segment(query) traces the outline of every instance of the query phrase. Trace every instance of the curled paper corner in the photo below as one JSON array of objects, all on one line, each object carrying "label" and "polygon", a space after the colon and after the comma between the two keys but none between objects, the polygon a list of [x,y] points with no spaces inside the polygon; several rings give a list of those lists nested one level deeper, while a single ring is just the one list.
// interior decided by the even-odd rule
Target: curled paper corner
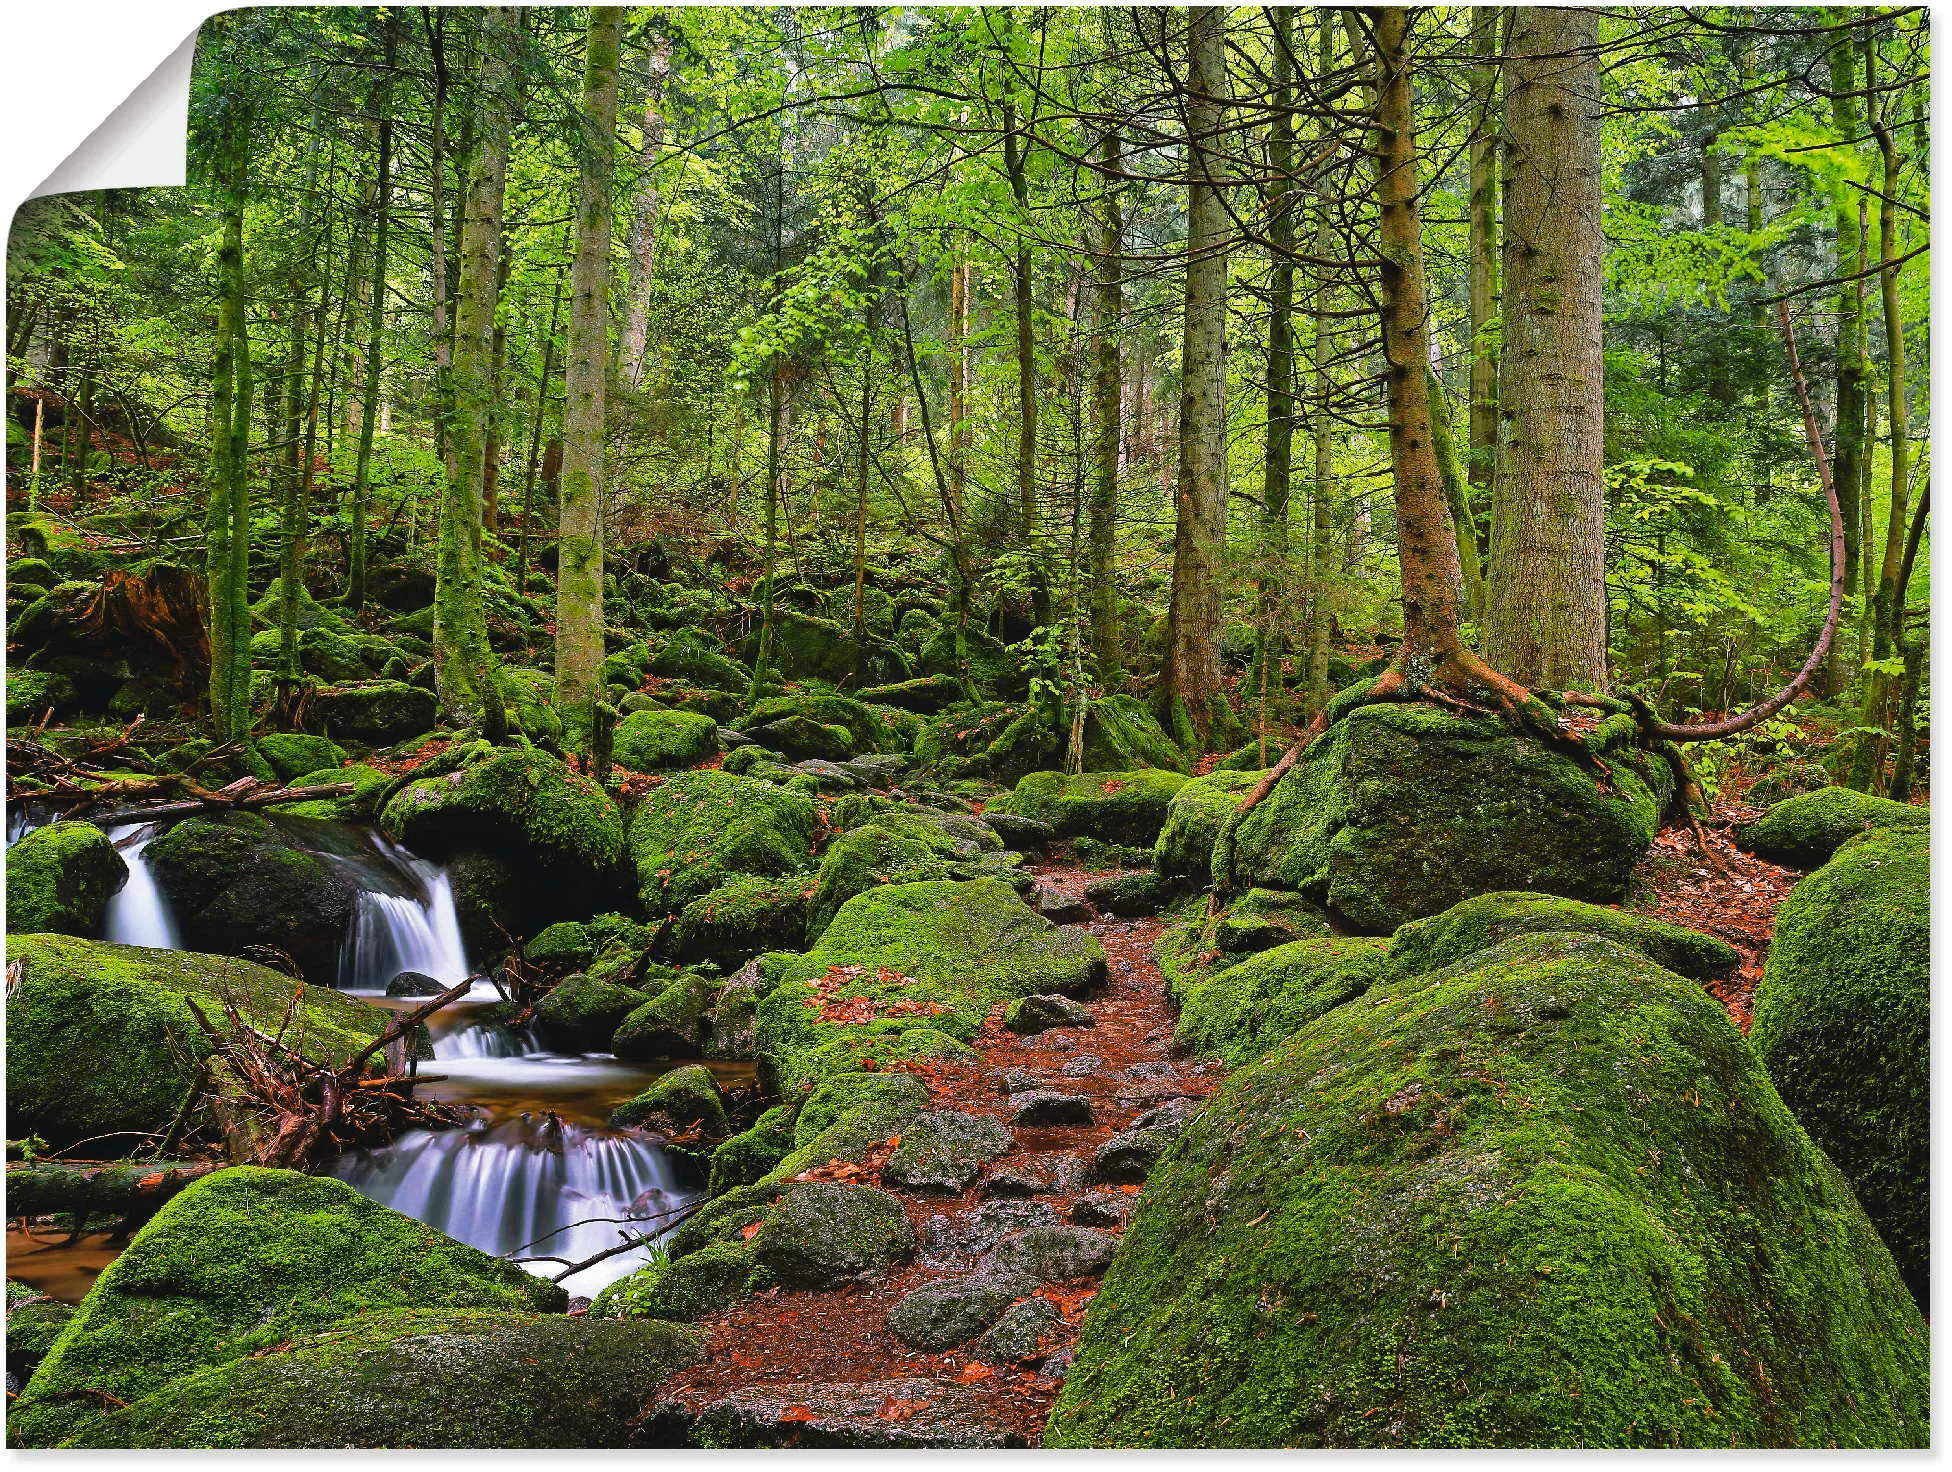
[{"label": "curled paper corner", "polygon": [[55,194],[108,189],[182,186],[186,181],[186,165],[189,85],[200,27],[194,29],[32,193],[30,198]]}]

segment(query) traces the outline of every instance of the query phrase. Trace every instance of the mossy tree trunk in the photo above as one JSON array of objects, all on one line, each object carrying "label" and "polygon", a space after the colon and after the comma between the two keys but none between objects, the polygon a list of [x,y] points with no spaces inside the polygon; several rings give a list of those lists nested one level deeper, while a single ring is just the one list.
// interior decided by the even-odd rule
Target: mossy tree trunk
[{"label": "mossy tree trunk", "polygon": [[[1839,286],[1836,302],[1836,420],[1833,474],[1845,531],[1845,588],[1854,592],[1859,586],[1861,546],[1860,505],[1866,482],[1865,436],[1870,370],[1864,343],[1864,303],[1858,280],[1846,280]],[[1861,133],[1854,45],[1849,31],[1839,32],[1828,56],[1832,126],[1841,147],[1854,147]],[[1859,222],[1857,193],[1841,183],[1835,185],[1832,202],[1837,276],[1849,276],[1863,266],[1864,241]],[[1833,648],[1822,682],[1833,691],[1847,682],[1838,665],[1842,650]]]},{"label": "mossy tree trunk", "polygon": [[367,286],[364,365],[359,427],[352,488],[345,602],[354,613],[363,608],[368,588],[368,526],[372,460],[384,369],[384,333],[386,318],[393,131],[392,106],[393,71],[397,54],[399,27],[397,12],[388,9],[382,16],[382,68],[371,91],[377,124],[375,179],[371,233],[371,279]]},{"label": "mossy tree trunk", "polygon": [[1015,107],[1005,107],[1004,163],[1015,211],[1016,241],[1013,268],[1013,316],[1018,409],[1016,466],[1018,533],[1027,555],[1033,559],[1032,582],[1035,624],[1047,624],[1050,615],[1048,576],[1044,569],[1037,473],[1038,429],[1037,369],[1034,329],[1034,283],[1030,231],[1027,171],[1029,138],[1017,128]]},{"label": "mossy tree trunk", "polygon": [[210,497],[206,522],[206,551],[211,651],[209,696],[211,733],[219,742],[245,739],[251,724],[248,582],[249,488],[248,450],[253,390],[244,248],[244,221],[252,132],[248,103],[239,94],[221,122],[213,160],[221,226],[218,260],[219,305],[212,389],[213,448]]},{"label": "mossy tree trunk", "polygon": [[[1473,59],[1470,75],[1472,130],[1469,153],[1470,216],[1468,289],[1470,344],[1469,432],[1466,465],[1468,482],[1484,505],[1493,501],[1498,440],[1497,405],[1498,352],[1490,330],[1500,311],[1499,172],[1499,127],[1497,117],[1501,8],[1485,6],[1471,13],[1470,46]],[[1473,612],[1482,621],[1481,588]]]},{"label": "mossy tree trunk", "polygon": [[605,481],[606,375],[609,361],[608,298],[612,236],[612,184],[622,7],[594,6],[590,9],[581,112],[576,252],[572,268],[559,521],[556,675],[567,750],[590,753],[603,717],[604,554],[602,509]]},{"label": "mossy tree trunk", "polygon": [[[1097,675],[1100,684],[1109,687],[1122,679],[1123,665],[1119,626],[1116,545],[1123,390],[1119,337],[1123,323],[1123,224],[1118,182],[1108,177],[1102,181],[1103,198],[1098,221],[1099,237],[1092,345],[1093,447],[1093,476],[1088,503],[1089,613]],[[1117,129],[1108,127],[1099,140],[1100,157],[1107,169],[1117,168],[1122,153]]]},{"label": "mossy tree trunk", "polygon": [[1295,336],[1294,329],[1296,191],[1293,187],[1294,153],[1293,12],[1286,8],[1271,8],[1273,105],[1267,152],[1270,180],[1267,197],[1270,266],[1266,368],[1266,428],[1260,528],[1260,557],[1254,672],[1259,711],[1257,725],[1265,754],[1270,704],[1281,699],[1280,663],[1285,649],[1285,611],[1290,583],[1290,511],[1294,433]]},{"label": "mossy tree trunk", "polygon": [[647,349],[650,297],[652,288],[660,206],[656,169],[665,133],[664,94],[671,67],[674,44],[672,33],[659,19],[653,17],[647,39],[646,92],[639,163],[640,177],[628,244],[628,272],[625,293],[625,317],[619,344],[621,376],[633,390],[642,386]]}]

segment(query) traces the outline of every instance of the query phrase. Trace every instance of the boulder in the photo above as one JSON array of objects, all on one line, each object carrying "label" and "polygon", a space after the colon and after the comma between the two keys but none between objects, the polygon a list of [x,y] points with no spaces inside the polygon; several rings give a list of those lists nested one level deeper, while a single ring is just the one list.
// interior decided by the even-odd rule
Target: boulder
[{"label": "boulder", "polygon": [[861,701],[883,704],[923,715],[935,714],[964,699],[962,692],[954,678],[944,675],[925,675],[914,679],[861,689],[860,694]]},{"label": "boulder", "polygon": [[1143,1182],[1198,1108],[1194,1100],[1174,1099],[1148,1110],[1104,1143],[1095,1154],[1092,1172],[1094,1178],[1105,1183],[1129,1185]]},{"label": "boulder", "polygon": [[563,1290],[367,1199],[337,1180],[248,1167],[219,1171],[190,1185],[166,1203],[101,1276],[9,1415],[9,1435],[31,1446],[99,1434],[105,1414],[117,1402],[133,1405],[196,1373],[234,1364],[361,1313],[467,1308],[523,1313],[560,1310],[567,1302]]},{"label": "boulder", "polygon": [[877,1188],[848,1182],[814,1181],[791,1185],[767,1215],[754,1241],[758,1262],[772,1273],[783,1287],[824,1290],[849,1282],[880,1281],[893,1266],[913,1255],[916,1236],[897,1198]]},{"label": "boulder", "polygon": [[1008,1151],[1013,1138],[1009,1130],[992,1117],[945,1110],[921,1113],[903,1127],[899,1143],[881,1172],[885,1183],[911,1190],[959,1195],[975,1181],[985,1165]]},{"label": "boulder", "polygon": [[879,885],[948,878],[950,864],[960,856],[954,842],[940,831],[921,824],[901,824],[890,814],[887,821],[876,820],[848,830],[830,843],[820,861],[814,892],[807,906],[807,938],[816,942],[845,902]]},{"label": "boulder", "polygon": [[1252,888],[1231,903],[1213,927],[1213,942],[1226,957],[1238,958],[1296,941],[1327,937],[1332,933],[1329,922],[1318,906],[1291,892]]},{"label": "boulder", "polygon": [[1622,900],[1673,791],[1666,763],[1639,748],[1631,716],[1611,716],[1582,740],[1591,758],[1606,762],[1606,773],[1491,717],[1466,717],[1421,704],[1360,705],[1332,724],[1236,830],[1234,875],[1241,885],[1297,891],[1325,903],[1355,930],[1385,935],[1410,920],[1437,913],[1473,893],[1523,889],[1597,902]]},{"label": "boulder", "polygon": [[1161,877],[1203,888],[1209,882],[1213,849],[1222,827],[1263,777],[1263,772],[1218,770],[1186,782],[1172,796],[1154,846],[1153,868]]},{"label": "boulder", "polygon": [[684,710],[655,710],[627,714],[616,726],[613,739],[613,756],[618,765],[635,772],[657,772],[692,767],[718,753],[717,724],[709,715]]},{"label": "boulder", "polygon": [[298,1004],[285,1034],[304,1055],[320,1063],[340,1064],[382,1032],[387,1015],[326,988],[299,985],[281,972],[233,958],[120,945],[56,935],[11,935],[7,943],[8,962],[20,965],[20,981],[6,1005],[7,1133],[13,1139],[37,1133],[56,1147],[121,1132],[154,1133],[167,1129],[211,1046],[185,1003],[191,999],[214,1021],[229,999],[251,1025],[276,1033],[298,989]]},{"label": "boulder", "polygon": [[1082,737],[1084,770],[1091,772],[1121,772],[1148,766],[1185,773],[1189,764],[1185,752],[1173,741],[1142,701],[1130,695],[1116,694],[1095,698],[1088,704]]},{"label": "boulder", "polygon": [[647,914],[674,915],[736,874],[782,877],[807,867],[813,843],[813,805],[809,799],[767,783],[718,771],[702,770],[677,774],[649,791],[630,819],[629,846],[638,877],[639,896]]},{"label": "boulder", "polygon": [[1173,901],[1176,886],[1150,870],[1114,875],[1095,881],[1085,889],[1085,898],[1104,914],[1119,917],[1137,917],[1155,915]]},{"label": "boulder", "polygon": [[1089,1097],[1052,1090],[1039,1089],[1016,1095],[1012,1100],[1011,1122],[1019,1127],[1030,1128],[1066,1127],[1088,1125],[1095,1121]]},{"label": "boulder", "polygon": [[15,843],[6,853],[6,925],[11,932],[93,936],[99,932],[107,902],[127,880],[129,868],[103,830],[88,822],[58,822],[36,829]]},{"label": "boulder", "polygon": [[1750,1041],[1798,1119],[1846,1177],[1922,1305],[1928,1302],[1930,1199],[1931,874],[1928,830],[1908,827],[1876,830],[1844,845],[1827,864],[1798,883],[1778,911],[1772,945],[1754,997]]},{"label": "boulder", "polygon": [[580,1051],[604,1051],[610,1048],[613,1035],[627,1017],[654,999],[650,994],[638,988],[607,982],[577,971],[556,985],[534,1007],[534,1024],[544,1039],[556,1045]]},{"label": "boulder", "polygon": [[1059,836],[1086,836],[1105,842],[1151,846],[1159,835],[1173,797],[1188,781],[1182,774],[1165,770],[1147,769],[1113,773],[1093,772],[1071,777],[1055,771],[1032,772],[1022,778],[1011,793],[988,805],[988,811],[1008,813],[1049,822]]},{"label": "boulder", "polygon": [[1257,1060],[1288,1037],[1328,1011],[1364,994],[1389,971],[1390,943],[1379,939],[1322,937],[1276,946],[1218,971],[1185,989],[1175,1039],[1182,1048],[1211,1055],[1236,1066]]},{"label": "boulder", "polygon": [[557,708],[556,687],[554,677],[541,670],[497,665],[495,676],[510,726],[534,744],[553,750],[560,749],[563,733],[563,723]]},{"label": "boulder", "polygon": [[1102,1275],[1111,1263],[1118,1239],[1108,1233],[1090,1228],[1062,1225],[1035,1226],[1003,1237],[984,1257],[978,1269],[1025,1278],[1037,1283],[1072,1281]]},{"label": "boulder", "polygon": [[1839,1175],[1792,1117],[1718,1001],[1615,940],[1556,932],[1518,938],[1437,973],[1376,986],[1362,1000],[1328,1011],[1265,1059],[1232,1075],[1158,1164],[1083,1329],[1076,1357],[1045,1434],[1049,1446],[1922,1446],[1928,1435],[1928,1336],[1888,1254]]},{"label": "boulder", "polygon": [[846,760],[854,754],[853,740],[844,725],[818,723],[802,715],[793,714],[762,724],[747,723],[744,729],[752,740],[766,747],[780,752],[792,761],[815,760],[838,762]]},{"label": "boulder", "polygon": [[681,974],[663,987],[654,997],[629,1013],[617,1028],[611,1040],[612,1050],[620,1057],[635,1061],[648,1061],[678,1057],[695,1057],[700,1052],[702,1025],[712,1001],[712,986],[696,976]]},{"label": "boulder", "polygon": [[347,824],[369,824],[377,820],[379,805],[394,779],[391,773],[367,764],[350,764],[330,768],[307,770],[290,779],[290,786],[300,788],[340,783],[352,783],[352,791],[340,796],[280,804],[268,809],[269,813]]},{"label": "boulder", "polygon": [[[31,1376],[76,1312],[75,1306],[43,1296],[9,1280],[9,1299],[5,1316],[5,1349],[9,1396],[15,1395]],[[26,1290],[20,1299],[12,1297],[15,1288]]]},{"label": "boulder", "polygon": [[1059,1028],[1078,1028],[1095,1026],[1095,1017],[1089,1008],[1070,998],[1054,994],[1041,994],[1019,999],[1010,1004],[1004,1015],[1005,1026],[1019,1035],[1028,1036]]},{"label": "boulder", "polygon": [[434,692],[396,680],[377,680],[324,686],[311,692],[308,719],[327,735],[377,746],[392,744],[426,732],[435,726],[438,710]]},{"label": "boulder", "polygon": [[1017,1301],[1036,1290],[1039,1280],[1029,1275],[992,1269],[963,1276],[934,1281],[904,1296],[888,1313],[888,1327],[908,1345],[925,1353],[938,1353],[970,1341],[994,1323]]},{"label": "boulder", "polygon": [[671,932],[671,953],[682,962],[710,961],[735,964],[760,952],[796,948],[806,940],[808,900],[799,877],[782,879],[745,874],[732,875],[708,893],[684,905]]},{"label": "boulder", "polygon": [[423,973],[409,970],[397,973],[385,986],[385,996],[397,997],[427,998],[440,995],[446,988],[446,984]]},{"label": "boulder", "polygon": [[700,1063],[675,1068],[659,1076],[651,1085],[613,1110],[608,1120],[613,1126],[650,1129],[675,1135],[696,1131],[711,1139],[722,1139],[730,1133],[722,1095],[710,1070]]},{"label": "boulder", "polygon": [[898,1135],[929,1106],[928,1088],[914,1075],[851,1072],[832,1075],[809,1093],[794,1122],[790,1149],[761,1179],[777,1183],[837,1160],[855,1160]]},{"label": "boulder", "polygon": [[73,681],[59,672],[26,668],[9,668],[5,674],[7,725],[14,727],[30,727],[38,723],[42,716],[52,712],[56,717],[73,712],[79,701],[79,694]]},{"label": "boulder", "polygon": [[975,1354],[978,1359],[997,1365],[1014,1365],[1043,1359],[1046,1342],[1060,1331],[1065,1323],[1062,1314],[1052,1300],[1034,1295],[1013,1306],[985,1333],[975,1346]]},{"label": "boulder", "polygon": [[590,1316],[595,1319],[658,1319],[691,1322],[719,1312],[775,1284],[771,1271],[759,1265],[754,1247],[744,1242],[717,1242],[679,1258],[657,1263],[615,1281],[600,1291],[591,1305]]},{"label": "boulder", "polygon": [[346,751],[327,737],[301,732],[269,732],[256,739],[257,750],[281,780],[291,782],[301,775],[341,766],[347,759]]},{"label": "boulder", "polygon": [[662,678],[680,680],[712,690],[745,693],[750,689],[753,676],[749,667],[726,655],[716,638],[698,629],[680,629],[669,636],[650,657],[649,671]]},{"label": "boulder", "polygon": [[790,756],[826,756],[835,760],[846,759],[821,751],[795,752],[791,746],[768,740],[761,732],[777,723],[795,718],[821,727],[840,727],[843,733],[839,743],[852,748],[850,752],[877,753],[903,744],[896,733],[904,718],[897,710],[878,711],[863,701],[836,694],[798,693],[768,697],[754,704],[741,725],[763,743],[786,752]]},{"label": "boulder", "polygon": [[1851,838],[1876,828],[1930,829],[1930,808],[1897,802],[1845,787],[1831,786],[1779,801],[1758,819],[1736,829],[1738,844],[1769,861],[1792,867],[1815,868],[1825,863],[1837,849]]},{"label": "boulder", "polygon": [[1404,975],[1435,970],[1522,935],[1562,932],[1607,937],[1640,952],[1668,970],[1702,981],[1727,976],[1740,963],[1740,954],[1723,940],[1677,925],[1608,908],[1536,893],[1506,892],[1472,897],[1437,915],[1403,926],[1390,941],[1389,953],[1393,969]]},{"label": "boulder", "polygon": [[789,1106],[777,1105],[762,1113],[751,1128],[724,1141],[713,1151],[707,1193],[716,1196],[737,1187],[754,1184],[767,1176],[794,1147],[794,1110]]}]

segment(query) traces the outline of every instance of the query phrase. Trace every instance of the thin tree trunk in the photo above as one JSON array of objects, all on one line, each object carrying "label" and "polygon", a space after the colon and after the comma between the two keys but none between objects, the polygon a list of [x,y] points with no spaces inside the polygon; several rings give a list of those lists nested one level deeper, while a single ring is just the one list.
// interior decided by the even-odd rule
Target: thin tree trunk
[{"label": "thin tree trunk", "polygon": [[[499,503],[499,482],[502,456],[503,382],[506,359],[507,323],[505,314],[497,311],[492,334],[488,375],[489,397],[485,428],[482,479],[481,531],[498,535],[500,528]],[[506,292],[513,260],[513,244],[503,239],[498,245],[497,300]]]},{"label": "thin tree trunk", "polygon": [[564,421],[564,459],[559,511],[557,669],[558,701],[564,717],[566,748],[591,755],[607,730],[603,684],[604,560],[602,513],[605,481],[606,374],[609,361],[608,300],[612,228],[612,198],[622,6],[594,6],[590,9],[581,112],[576,250],[572,275]]},{"label": "thin tree trunk", "polygon": [[[1089,613],[1097,675],[1100,684],[1110,688],[1123,676],[1116,550],[1123,386],[1119,336],[1123,328],[1122,219],[1118,183],[1107,175],[1103,184],[1092,350],[1095,472],[1088,501]],[[1101,158],[1108,170],[1118,166],[1121,152],[1117,129],[1107,129],[1100,140]]]},{"label": "thin tree trunk", "polygon": [[535,489],[547,410],[549,386],[555,372],[555,341],[563,302],[561,269],[559,266],[553,289],[549,325],[544,339],[542,361],[536,394],[536,404],[523,487],[523,505],[514,582],[518,593],[526,591],[532,525],[535,514]]},{"label": "thin tree trunk", "polygon": [[1015,108],[1005,106],[1004,165],[1015,208],[1016,241],[1013,277],[1015,352],[1017,377],[1018,427],[1016,460],[1018,533],[1023,545],[1037,563],[1033,578],[1036,624],[1041,625],[1049,620],[1048,584],[1042,566],[1037,474],[1038,430],[1037,373],[1034,338],[1032,257],[1029,234],[1027,168],[1029,143],[1017,129]]},{"label": "thin tree trunk", "polygon": [[1260,704],[1261,742],[1265,750],[1269,692],[1280,695],[1279,665],[1285,646],[1285,611],[1290,581],[1290,510],[1294,430],[1295,343],[1294,339],[1295,221],[1293,102],[1293,11],[1287,7],[1269,7],[1267,13],[1273,30],[1272,61],[1273,96],[1268,149],[1270,180],[1267,197],[1270,268],[1266,398],[1267,410],[1260,532],[1260,560],[1254,668]]},{"label": "thin tree trunk", "polygon": [[[1859,587],[1860,547],[1860,503],[1866,483],[1865,425],[1869,369],[1864,346],[1864,300],[1857,280],[1843,282],[1838,288],[1836,342],[1837,373],[1834,478],[1845,529],[1845,588],[1854,592]],[[1854,45],[1847,32],[1833,46],[1828,57],[1833,128],[1840,143],[1853,146],[1862,130],[1858,109]],[[1837,275],[1848,275],[1863,266],[1864,244],[1855,192],[1840,184],[1833,191]],[[1834,647],[1822,683],[1833,690],[1846,682],[1838,665],[1841,650]]]},{"label": "thin tree trunk", "polygon": [[[1499,128],[1497,104],[1500,8],[1487,6],[1472,11],[1470,38],[1473,61],[1470,76],[1473,131],[1470,146],[1469,305],[1470,353],[1469,424],[1466,462],[1468,482],[1482,505],[1493,503],[1498,439],[1498,351],[1489,329],[1500,313],[1501,271],[1498,209],[1499,189]],[[1471,615],[1482,624],[1484,591],[1481,585],[1472,596]],[[1474,545],[1477,539],[1475,524],[1466,523]]]},{"label": "thin tree trunk", "polygon": [[244,740],[251,724],[248,582],[249,489],[248,450],[253,389],[249,337],[243,225],[252,129],[241,107],[226,118],[215,161],[222,230],[218,257],[219,313],[212,399],[213,437],[212,489],[206,526],[206,556],[211,638],[210,712],[212,735],[219,741]]},{"label": "thin tree trunk", "polygon": [[447,234],[445,172],[447,167],[445,126],[449,76],[446,59],[445,40],[446,19],[441,7],[421,6],[433,67],[433,91],[430,107],[429,213],[430,289],[432,308],[432,343],[435,365],[435,451],[443,459],[447,458],[450,405],[451,334],[448,319],[449,288],[447,262]]},{"label": "thin tree trunk", "polygon": [[663,95],[671,67],[673,36],[656,21],[648,43],[646,74],[647,89],[640,155],[640,181],[628,246],[628,275],[626,289],[626,314],[620,342],[621,374],[633,390],[641,387],[646,356],[650,296],[652,288],[660,197],[655,171],[665,132]]},{"label": "thin tree trunk", "polygon": [[1889,795],[1895,801],[1910,801],[1917,744],[1917,716],[1923,681],[1926,625],[1910,626],[1905,611],[1909,581],[1921,543],[1929,508],[1929,485],[1924,486],[1915,507],[1895,590],[1895,622],[1898,641],[1905,654],[1896,738],[1896,753]]},{"label": "thin tree trunk", "polygon": [[352,491],[346,603],[354,613],[363,608],[367,593],[368,569],[368,528],[372,457],[382,391],[390,213],[393,126],[392,111],[393,75],[398,43],[398,19],[390,9],[383,17],[383,69],[374,87],[374,104],[378,118],[371,271],[368,298],[366,368]]}]

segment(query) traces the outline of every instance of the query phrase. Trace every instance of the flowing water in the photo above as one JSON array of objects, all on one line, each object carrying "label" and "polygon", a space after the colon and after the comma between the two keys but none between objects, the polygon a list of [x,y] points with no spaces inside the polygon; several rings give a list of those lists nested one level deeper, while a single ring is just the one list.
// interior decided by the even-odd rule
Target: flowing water
[{"label": "flowing water", "polygon": [[130,871],[125,884],[109,900],[103,919],[103,938],[111,942],[160,949],[182,949],[181,939],[167,900],[159,888],[143,852],[162,830],[160,825],[123,825],[107,829],[108,837],[115,843]]}]

